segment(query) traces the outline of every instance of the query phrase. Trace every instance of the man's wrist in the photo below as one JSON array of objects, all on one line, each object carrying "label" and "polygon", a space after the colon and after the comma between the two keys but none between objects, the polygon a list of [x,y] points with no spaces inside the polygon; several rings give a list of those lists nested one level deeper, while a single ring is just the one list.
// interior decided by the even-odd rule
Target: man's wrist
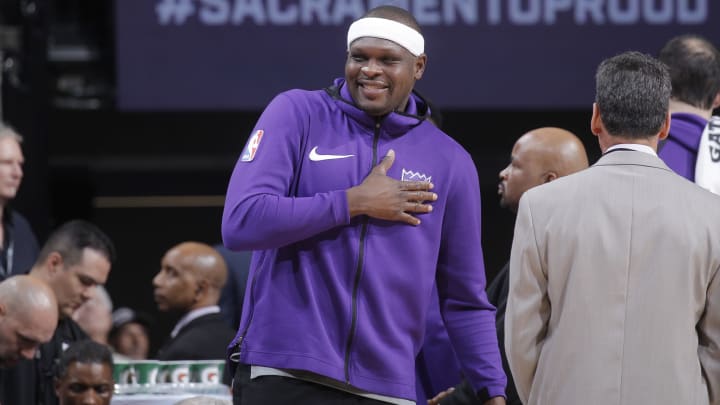
[{"label": "man's wrist", "polygon": [[349,214],[350,218],[363,214],[362,204],[359,202],[360,198],[360,194],[357,189],[357,186],[355,186],[346,190],[346,196]]}]

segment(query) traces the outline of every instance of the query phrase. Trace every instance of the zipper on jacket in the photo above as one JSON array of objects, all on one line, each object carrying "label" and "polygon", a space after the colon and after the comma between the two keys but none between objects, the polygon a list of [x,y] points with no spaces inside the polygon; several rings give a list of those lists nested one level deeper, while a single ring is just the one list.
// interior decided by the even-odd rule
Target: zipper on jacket
[{"label": "zipper on jacket", "polygon": [[[352,294],[352,317],[349,336],[347,341],[345,355],[344,364],[345,380],[346,384],[350,384],[349,367],[350,355],[354,338],[355,331],[357,326],[357,298],[363,265],[365,242],[368,225],[368,217],[364,217],[362,221],[359,245],[357,265],[356,268]],[[380,119],[376,120],[373,142],[373,153],[371,171],[377,163],[377,147],[380,131]]]},{"label": "zipper on jacket", "polygon": [[239,337],[236,345],[238,349],[237,354],[238,362],[241,351],[241,346],[245,339],[245,337],[253,319],[254,313],[254,291],[257,279],[257,274],[254,274],[251,281],[250,286],[250,298],[248,303],[250,304],[250,311],[248,320],[246,325]]}]

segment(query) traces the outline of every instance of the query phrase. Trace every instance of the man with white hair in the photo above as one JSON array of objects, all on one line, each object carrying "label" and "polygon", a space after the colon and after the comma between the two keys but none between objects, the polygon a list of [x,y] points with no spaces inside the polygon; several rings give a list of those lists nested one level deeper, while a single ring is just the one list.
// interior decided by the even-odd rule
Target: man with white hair
[{"label": "man with white hair", "polygon": [[11,128],[0,121],[0,220],[1,224],[0,229],[0,281],[15,274],[26,274],[35,262],[39,251],[37,239],[28,222],[20,213],[10,207],[11,201],[15,198],[23,178],[23,170],[24,158],[21,147],[22,137]]},{"label": "man with white hair", "polygon": [[244,404],[337,404],[415,404],[415,357],[422,343],[426,313],[431,301],[433,285],[437,285],[441,313],[464,372],[483,404],[504,404],[506,378],[501,365],[495,326],[495,308],[487,301],[480,233],[480,194],[476,167],[467,151],[426,119],[431,115],[426,101],[412,90],[425,71],[424,38],[414,17],[404,9],[381,5],[353,23],[348,30],[345,76],[323,91],[292,90],[278,95],[263,112],[236,166],[229,185],[222,226],[224,245],[233,250],[254,250],[240,329],[231,347],[234,359],[250,366],[250,374],[236,372],[234,402]]},{"label": "man with white hair", "polygon": [[107,291],[102,285],[97,285],[90,294],[90,298],[86,301],[72,314],[72,318],[91,339],[102,344],[108,344],[108,337],[113,325],[113,321],[112,317],[113,307],[112,301]]}]

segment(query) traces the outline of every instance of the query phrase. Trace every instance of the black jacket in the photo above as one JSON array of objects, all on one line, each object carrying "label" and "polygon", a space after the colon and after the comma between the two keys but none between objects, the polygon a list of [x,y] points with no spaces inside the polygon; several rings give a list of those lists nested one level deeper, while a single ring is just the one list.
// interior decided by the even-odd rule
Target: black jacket
[{"label": "black jacket", "polygon": [[182,328],[175,338],[168,339],[159,350],[156,358],[163,361],[172,360],[225,360],[227,347],[236,333],[228,326],[221,313],[213,313],[196,318]]},{"label": "black jacket", "polygon": [[3,214],[3,223],[4,233],[3,244],[0,248],[0,281],[1,281],[12,275],[27,274],[37,258],[39,249],[37,240],[27,220],[19,213],[11,209],[6,208]]},{"label": "black jacket", "polygon": [[[517,392],[505,352],[504,335],[504,321],[509,289],[509,261],[505,265],[496,276],[486,290],[489,302],[495,306],[497,310],[496,315],[496,324],[498,340],[503,367],[507,377],[506,400],[506,405],[522,405]],[[457,386],[455,391],[439,403],[442,405],[472,405],[481,404],[475,395],[472,387],[466,380]]]},{"label": "black jacket", "polygon": [[54,379],[56,366],[63,351],[71,344],[89,338],[71,318],[65,318],[60,320],[51,341],[40,346],[35,359],[31,360],[24,360],[14,367],[3,371],[0,375],[0,403],[5,404],[30,405],[36,404],[43,405],[57,405],[58,401],[54,389]]}]

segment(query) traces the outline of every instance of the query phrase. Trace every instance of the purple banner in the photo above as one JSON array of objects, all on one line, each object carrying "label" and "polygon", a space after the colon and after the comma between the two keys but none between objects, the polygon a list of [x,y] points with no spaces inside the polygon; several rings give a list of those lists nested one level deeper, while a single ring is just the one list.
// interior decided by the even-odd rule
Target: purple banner
[{"label": "purple banner", "polygon": [[410,10],[422,25],[428,59],[427,71],[416,87],[443,109],[503,109],[588,108],[594,98],[594,71],[602,59],[627,50],[637,50],[656,55],[664,43],[673,36],[686,33],[701,34],[720,46],[720,1],[710,0],[302,0],[116,0],[118,108],[126,110],[260,110],[279,92],[293,88],[316,89],[329,85],[333,78],[342,76],[346,49],[345,41],[348,24],[371,8],[381,4],[393,4]]}]

